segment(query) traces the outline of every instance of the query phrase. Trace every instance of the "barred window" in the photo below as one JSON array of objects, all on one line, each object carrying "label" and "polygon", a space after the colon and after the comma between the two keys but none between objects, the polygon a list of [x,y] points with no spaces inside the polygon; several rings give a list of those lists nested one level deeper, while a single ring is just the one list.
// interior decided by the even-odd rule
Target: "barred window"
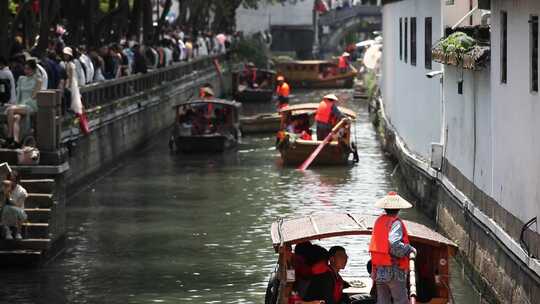
[{"label": "barred window", "polygon": [[500,19],[501,27],[501,40],[500,45],[501,51],[500,49],[501,55],[501,76],[500,74],[501,79],[501,83],[507,83],[507,12],[505,11],[501,11]]},{"label": "barred window", "polygon": [[432,69],[432,17],[428,17],[426,18],[425,19],[425,45],[424,43],[425,51],[425,68],[428,69]]},{"label": "barred window", "polygon": [[539,23],[538,16],[531,16],[530,23],[530,45],[531,67],[531,92],[538,92],[538,37]]},{"label": "barred window", "polygon": [[403,18],[399,18],[399,60],[403,60]]},{"label": "barred window", "polygon": [[408,54],[408,18],[404,18],[404,62],[407,62]]},{"label": "barred window", "polygon": [[411,65],[416,66],[417,50],[417,41],[416,36],[417,38],[416,31],[416,19],[415,17],[411,17],[410,24],[411,36],[410,43],[411,55],[410,62],[411,60]]}]

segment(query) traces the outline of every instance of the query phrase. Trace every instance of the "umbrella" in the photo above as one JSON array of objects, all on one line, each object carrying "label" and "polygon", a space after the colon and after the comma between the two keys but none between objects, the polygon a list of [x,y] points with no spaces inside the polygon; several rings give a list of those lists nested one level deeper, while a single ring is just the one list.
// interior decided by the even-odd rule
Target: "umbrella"
[{"label": "umbrella", "polygon": [[369,69],[374,69],[379,66],[381,55],[382,57],[382,50],[381,52],[382,45],[378,44],[369,47],[364,55],[363,60],[363,64]]},{"label": "umbrella", "polygon": [[362,41],[356,44],[356,47],[368,47],[374,44],[375,44],[375,40],[366,40]]},{"label": "umbrella", "polygon": [[220,44],[224,44],[226,40],[226,36],[223,34],[221,33],[217,35],[216,38],[219,42]]}]

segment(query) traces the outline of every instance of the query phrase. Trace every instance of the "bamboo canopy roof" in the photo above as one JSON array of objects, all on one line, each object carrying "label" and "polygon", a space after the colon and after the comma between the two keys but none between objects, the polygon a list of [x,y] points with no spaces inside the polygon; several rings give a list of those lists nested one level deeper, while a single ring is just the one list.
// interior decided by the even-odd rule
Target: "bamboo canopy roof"
[{"label": "bamboo canopy roof", "polygon": [[[377,217],[372,215],[356,215],[348,213],[323,213],[294,218],[282,219],[272,224],[271,229],[271,236],[273,245],[276,251],[284,244],[290,245],[313,240],[328,238],[339,236],[356,235],[361,235],[370,236]],[[439,233],[424,225],[409,221],[404,221],[411,240],[428,244],[434,246],[444,246],[457,248],[456,244]]]}]

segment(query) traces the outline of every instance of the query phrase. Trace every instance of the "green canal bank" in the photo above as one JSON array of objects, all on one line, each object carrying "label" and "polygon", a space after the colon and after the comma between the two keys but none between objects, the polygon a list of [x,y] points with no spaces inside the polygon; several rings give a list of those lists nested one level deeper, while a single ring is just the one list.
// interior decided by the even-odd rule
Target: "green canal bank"
[{"label": "green canal bank", "polygon": [[527,256],[518,243],[509,236],[485,214],[483,209],[489,204],[486,197],[459,172],[444,159],[441,171],[432,168],[429,162],[412,153],[387,118],[381,98],[368,102],[372,122],[377,131],[383,151],[396,162],[401,184],[405,186],[416,202],[415,207],[434,220],[437,226],[451,239],[458,244],[460,260],[467,275],[473,282],[481,298],[481,303],[536,303],[531,300],[540,298],[540,266],[535,258]]}]

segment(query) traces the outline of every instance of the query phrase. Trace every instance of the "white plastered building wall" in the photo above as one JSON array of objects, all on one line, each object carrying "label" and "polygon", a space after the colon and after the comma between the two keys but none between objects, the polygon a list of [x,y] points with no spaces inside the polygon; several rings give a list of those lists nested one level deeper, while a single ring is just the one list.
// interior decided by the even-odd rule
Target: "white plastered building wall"
[{"label": "white plastered building wall", "polygon": [[313,1],[298,1],[295,3],[284,2],[283,4],[279,3],[271,4],[259,4],[259,9],[247,9],[241,6],[236,12],[236,26],[238,31],[242,31],[246,34],[251,34],[264,31],[269,30],[272,25],[291,26],[313,25]]},{"label": "white plastered building wall", "polygon": [[[540,216],[540,132],[540,97],[537,92],[531,92],[530,77],[531,68],[530,37],[530,30],[529,19],[531,15],[540,16],[540,1],[534,0],[492,0],[491,65],[491,91],[493,138],[493,175],[491,196],[504,208],[524,222],[535,216]],[[507,66],[507,84],[501,83],[501,28],[500,15],[503,10],[507,12],[508,25],[507,30],[508,61]]]},{"label": "white plastered building wall", "polygon": [[[432,17],[432,45],[441,38],[441,9],[440,2],[431,0],[404,0],[383,5],[383,29],[384,45],[383,50],[382,95],[386,113],[391,123],[413,152],[427,160],[431,158],[431,143],[440,141],[441,119],[441,87],[438,78],[428,79],[425,73],[440,70],[440,64],[433,62],[431,70],[425,68],[424,45],[425,29],[424,22],[426,17]],[[410,56],[411,56],[410,41],[411,36],[410,17],[416,17],[417,37],[416,66],[411,65]],[[403,48],[407,47],[407,60],[400,59],[400,36],[399,21],[408,18],[407,34],[407,45],[403,45]]]}]

